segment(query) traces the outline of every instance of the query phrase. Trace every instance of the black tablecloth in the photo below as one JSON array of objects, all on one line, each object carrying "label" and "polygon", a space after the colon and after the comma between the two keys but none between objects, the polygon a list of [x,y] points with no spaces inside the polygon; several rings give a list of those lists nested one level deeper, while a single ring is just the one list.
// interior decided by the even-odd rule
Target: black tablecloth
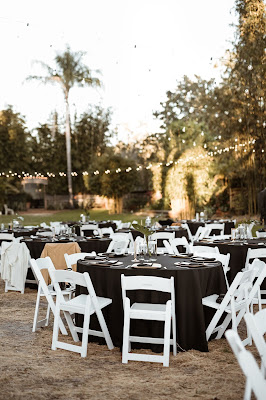
[{"label": "black tablecloth", "polygon": [[[76,240],[80,247],[82,252],[90,252],[95,251],[96,253],[101,252],[106,252],[107,249],[112,239],[106,238],[92,238],[84,240],[83,241],[81,237]],[[24,241],[28,248],[30,252],[30,256],[35,259],[40,257],[43,249],[46,243],[54,243],[49,239],[42,239],[44,240],[39,239],[33,240],[25,239]],[[68,240],[64,240],[60,241],[56,241],[56,243],[65,243],[70,241]]]},{"label": "black tablecloth", "polygon": [[[193,243],[196,245],[217,246],[221,254],[225,254],[230,253],[230,263],[229,261],[230,270],[227,274],[229,284],[231,283],[239,271],[241,271],[245,266],[247,252],[249,248],[265,248],[265,245],[260,245],[257,243],[266,243],[266,239],[261,238],[257,239],[249,239],[240,241],[236,241],[232,242],[231,241],[225,242],[218,242],[220,241],[210,242],[201,241]],[[266,279],[262,285],[262,289],[266,289]]]},{"label": "black tablecloth", "polygon": [[[128,269],[124,267],[132,263],[133,256],[126,256],[118,259],[123,262],[124,266],[120,267],[105,267],[89,265],[86,261],[78,261],[77,266],[77,271],[82,272],[88,271],[91,277],[97,296],[110,297],[113,301],[112,304],[104,309],[104,314],[109,331],[115,346],[121,348],[123,335],[123,310],[121,290],[121,274],[130,275],[150,275],[168,277],[174,276],[175,280],[175,292],[177,331],[177,342],[184,350],[195,349],[202,351],[208,351],[208,347],[205,334],[205,330],[213,314],[208,307],[202,307],[202,297],[216,293],[225,293],[226,287],[223,270],[221,264],[215,267],[206,267],[190,269],[178,268],[173,265],[178,259],[167,255],[159,255],[157,261],[168,269]],[[161,322],[152,321],[149,325],[149,321],[133,321],[131,326],[133,335],[143,335],[163,337],[163,326]],[[151,302],[155,303],[167,300],[164,294],[156,292],[137,291],[133,293],[128,293],[132,301],[143,302]],[[83,316],[77,314],[76,319],[77,325],[82,326]],[[77,287],[76,294],[85,293],[83,288]],[[92,321],[92,328],[98,326],[95,317]],[[99,338],[90,337],[89,340],[101,342]],[[139,347],[144,347],[143,343]]]}]

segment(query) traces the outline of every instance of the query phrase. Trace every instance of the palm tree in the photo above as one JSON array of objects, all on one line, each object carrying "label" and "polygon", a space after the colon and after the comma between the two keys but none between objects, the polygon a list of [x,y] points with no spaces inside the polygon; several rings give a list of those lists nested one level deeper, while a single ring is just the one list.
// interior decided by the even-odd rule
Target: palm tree
[{"label": "palm tree", "polygon": [[70,89],[75,85],[81,87],[88,86],[97,87],[101,86],[101,82],[97,77],[93,77],[90,69],[85,65],[81,61],[85,53],[80,51],[72,53],[68,45],[66,49],[62,54],[57,54],[55,58],[56,69],[52,68],[42,61],[35,61],[39,64],[46,70],[47,74],[46,76],[36,76],[32,75],[27,77],[27,80],[38,80],[45,84],[48,83],[57,83],[60,85],[64,95],[66,111],[65,120],[66,153],[67,161],[67,174],[68,182],[69,202],[71,207],[73,207],[72,169],[71,158],[71,136],[70,121],[69,98]]}]

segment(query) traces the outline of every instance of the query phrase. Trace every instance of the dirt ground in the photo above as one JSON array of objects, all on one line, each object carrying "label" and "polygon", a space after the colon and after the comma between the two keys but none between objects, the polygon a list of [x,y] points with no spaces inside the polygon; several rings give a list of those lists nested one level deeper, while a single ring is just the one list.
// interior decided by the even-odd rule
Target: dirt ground
[{"label": "dirt ground", "polygon": [[[121,364],[121,354],[118,347],[111,351],[105,346],[92,343],[88,344],[88,355],[84,360],[79,354],[61,350],[51,351],[52,331],[52,320],[49,326],[32,333],[32,324],[36,298],[36,290],[27,288],[24,294],[13,292],[4,293],[4,283],[0,280],[0,399],[20,399],[29,400],[60,399],[69,400],[76,399],[87,400],[124,399],[135,400],[152,398],[153,400],[162,399],[179,399],[236,400],[243,399],[245,379],[225,339],[216,340],[209,342],[209,353],[202,353],[194,350],[180,353],[175,357],[171,354],[169,368],[165,368],[159,364],[130,361],[128,365]],[[248,348],[257,356],[255,348],[252,346]],[[245,333],[243,323],[241,337]],[[45,310],[43,302],[43,316]]]}]

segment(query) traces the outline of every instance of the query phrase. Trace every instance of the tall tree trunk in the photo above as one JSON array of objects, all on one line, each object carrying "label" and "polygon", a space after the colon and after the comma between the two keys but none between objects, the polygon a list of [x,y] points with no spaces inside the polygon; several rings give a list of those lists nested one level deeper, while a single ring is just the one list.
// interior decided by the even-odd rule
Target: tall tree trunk
[{"label": "tall tree trunk", "polygon": [[66,122],[65,127],[66,147],[67,168],[68,189],[69,197],[69,203],[71,208],[75,207],[74,206],[73,198],[72,177],[72,172],[71,151],[71,146],[70,125],[70,114],[69,107],[68,98],[65,99],[66,103]]}]

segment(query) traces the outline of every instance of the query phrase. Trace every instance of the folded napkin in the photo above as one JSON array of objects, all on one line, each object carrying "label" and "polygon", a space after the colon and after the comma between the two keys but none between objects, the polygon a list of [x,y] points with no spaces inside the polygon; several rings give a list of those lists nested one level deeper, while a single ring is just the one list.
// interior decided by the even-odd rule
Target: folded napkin
[{"label": "folded napkin", "polygon": [[133,268],[150,269],[158,269],[162,268],[162,265],[161,264],[153,263],[135,263],[134,265],[133,263],[131,267]]},{"label": "folded napkin", "polygon": [[102,260],[88,260],[88,259],[84,261],[89,265],[98,266],[107,266],[109,267],[115,265],[121,265],[124,263],[119,262],[116,260],[105,260],[107,259],[100,261]]},{"label": "folded napkin", "polygon": [[177,258],[181,258],[190,259],[191,257],[192,255],[193,257],[193,253],[190,253],[184,254],[181,253],[177,255],[171,255],[171,257]]},{"label": "folded napkin", "polygon": [[215,261],[215,258],[201,257],[194,256],[196,257],[192,257],[191,260],[191,261],[202,262]]}]

